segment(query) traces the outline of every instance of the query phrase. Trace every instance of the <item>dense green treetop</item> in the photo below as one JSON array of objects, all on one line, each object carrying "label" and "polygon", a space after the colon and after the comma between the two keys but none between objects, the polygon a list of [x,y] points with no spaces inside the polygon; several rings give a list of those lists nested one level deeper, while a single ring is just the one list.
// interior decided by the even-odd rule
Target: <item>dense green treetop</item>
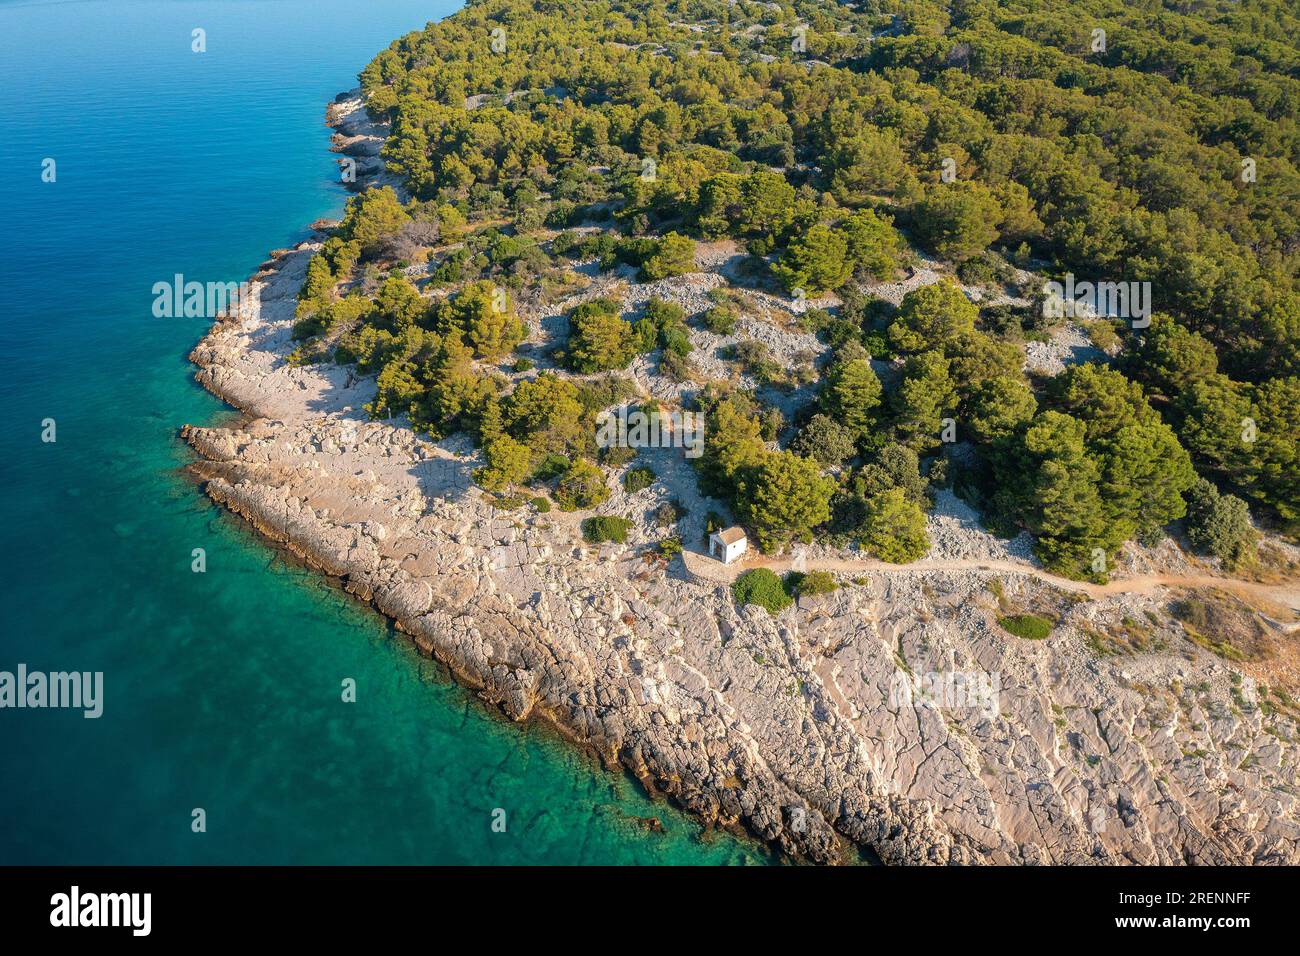
[{"label": "dense green treetop", "polygon": [[[511,356],[529,336],[520,302],[553,304],[572,289],[574,259],[640,282],[673,280],[701,269],[704,242],[730,241],[741,255],[728,281],[792,299],[834,294],[825,308],[791,308],[835,353],[784,364],[760,341],[738,341],[733,360],[759,391],[703,380],[693,329],[732,336],[745,309],[724,296],[699,316],[656,298],[639,313],[620,299],[595,299],[568,310],[568,340],[540,343],[566,372],[583,377],[628,368],[639,353],[657,353],[664,379],[702,386],[691,396],[709,424],[700,484],[730,504],[764,547],[779,547],[823,527],[898,561],[923,552],[927,486],[943,485],[951,443],[970,441],[975,455],[961,482],[1000,529],[1033,531],[1042,560],[1066,573],[1101,578],[1124,540],[1153,538],[1193,501],[1197,544],[1239,564],[1253,545],[1244,502],[1284,532],[1300,527],[1300,15],[1277,0],[1217,4],[1110,0],[910,0],[906,4],[697,0],[483,0],[392,43],[360,76],[369,107],[393,122],[383,155],[411,195],[374,187],[351,199],[343,220],[309,264],[294,327],[299,359],[352,362],[379,381],[371,415],[402,415],[434,435],[466,430],[484,447],[481,483],[495,491],[547,480],[564,507],[589,507],[609,494],[589,432],[597,410],[630,396],[557,372],[529,375],[537,355]],[[1024,373],[1024,340],[1051,332],[1038,310],[975,295],[949,279],[909,291],[897,309],[872,295],[873,283],[899,281],[920,252],[994,298],[1017,282],[1009,262],[1051,278],[1152,283],[1151,324],[1092,323],[1109,356],[1051,377]],[[763,391],[803,387],[807,398],[786,421]],[[1234,494],[1214,498],[1196,481],[1198,472]]]}]

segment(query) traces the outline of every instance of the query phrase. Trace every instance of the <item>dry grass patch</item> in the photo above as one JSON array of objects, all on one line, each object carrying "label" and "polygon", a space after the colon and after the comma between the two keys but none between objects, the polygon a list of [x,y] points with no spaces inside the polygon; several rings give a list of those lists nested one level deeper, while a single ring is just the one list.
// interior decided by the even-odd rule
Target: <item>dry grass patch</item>
[{"label": "dry grass patch", "polygon": [[1192,642],[1227,660],[1236,662],[1259,661],[1275,653],[1275,640],[1256,610],[1237,598],[1219,590],[1185,593],[1171,603],[1169,610]]}]

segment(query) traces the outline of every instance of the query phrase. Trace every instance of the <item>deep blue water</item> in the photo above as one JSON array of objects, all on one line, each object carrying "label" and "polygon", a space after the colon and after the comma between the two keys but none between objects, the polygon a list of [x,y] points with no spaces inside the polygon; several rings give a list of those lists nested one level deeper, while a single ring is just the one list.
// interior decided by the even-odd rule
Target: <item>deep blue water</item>
[{"label": "deep blue water", "polygon": [[[457,8],[448,0],[169,0],[0,2],[0,212],[0,561],[0,669],[104,671],[104,715],[89,721],[75,711],[0,709],[0,863],[703,863],[763,861],[763,851],[726,835],[703,836],[695,824],[539,729],[513,726],[486,710],[371,613],[302,568],[286,563],[229,515],[211,505],[179,471],[191,456],[176,434],[183,423],[212,423],[228,411],[194,384],[186,354],[205,330],[203,320],[153,318],[151,286],[178,273],[202,281],[243,280],[271,249],[293,243],[317,216],[338,214],[344,201],[323,123],[324,105],[389,41]],[[653,815],[665,821],[666,835],[647,833],[632,818]],[[206,548],[207,573],[191,572],[191,550]],[[357,703],[340,701],[345,677],[357,680]],[[207,833],[191,832],[192,809],[206,810]],[[207,53],[190,51],[194,28],[206,30]],[[506,833],[490,828],[495,808],[506,810]],[[41,181],[44,159],[56,160],[56,182]],[[45,419],[55,420],[57,442],[40,440]]]}]

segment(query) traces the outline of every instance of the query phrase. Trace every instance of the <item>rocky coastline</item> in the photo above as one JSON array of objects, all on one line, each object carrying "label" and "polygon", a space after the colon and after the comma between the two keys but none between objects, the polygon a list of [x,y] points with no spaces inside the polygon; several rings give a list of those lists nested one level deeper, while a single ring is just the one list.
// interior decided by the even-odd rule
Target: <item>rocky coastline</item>
[{"label": "rocky coastline", "polygon": [[[214,327],[192,354],[200,384],[246,414],[224,427],[185,426],[181,434],[200,456],[191,469],[209,496],[394,620],[416,645],[513,720],[543,720],[714,826],[742,827],[787,855],[820,863],[841,862],[864,850],[887,864],[1300,863],[1297,716],[1283,709],[1244,705],[1240,670],[1193,643],[1168,612],[1169,590],[1080,600],[1025,571],[911,567],[856,576],[833,594],[805,600],[774,618],[758,607],[736,608],[726,587],[644,552],[649,540],[635,531],[626,545],[584,543],[576,515],[498,509],[469,479],[476,460],[462,441],[425,441],[397,421],[369,421],[362,410],[375,383],[341,366],[288,364],[295,295],[318,237],[274,254],[251,279],[252,297]],[[328,113],[336,151],[357,161],[358,182],[388,182],[377,153],[385,133],[354,93],[337,98]],[[996,709],[900,700],[899,687],[919,688],[926,674],[978,673],[999,677]],[[1061,622],[1049,640],[1027,642],[998,629],[997,616],[1008,608],[1051,612]],[[1150,652],[1099,654],[1089,635],[1125,633],[1139,624]],[[641,505],[618,488],[600,512],[634,511]]]}]

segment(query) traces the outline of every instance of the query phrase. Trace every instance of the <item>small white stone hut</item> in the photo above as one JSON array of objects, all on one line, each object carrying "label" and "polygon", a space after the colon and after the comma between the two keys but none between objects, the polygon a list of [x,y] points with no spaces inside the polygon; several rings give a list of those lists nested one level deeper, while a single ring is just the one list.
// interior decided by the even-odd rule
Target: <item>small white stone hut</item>
[{"label": "small white stone hut", "polygon": [[730,564],[745,553],[747,549],[747,538],[742,528],[737,525],[711,533],[709,539],[709,554],[725,564]]}]

